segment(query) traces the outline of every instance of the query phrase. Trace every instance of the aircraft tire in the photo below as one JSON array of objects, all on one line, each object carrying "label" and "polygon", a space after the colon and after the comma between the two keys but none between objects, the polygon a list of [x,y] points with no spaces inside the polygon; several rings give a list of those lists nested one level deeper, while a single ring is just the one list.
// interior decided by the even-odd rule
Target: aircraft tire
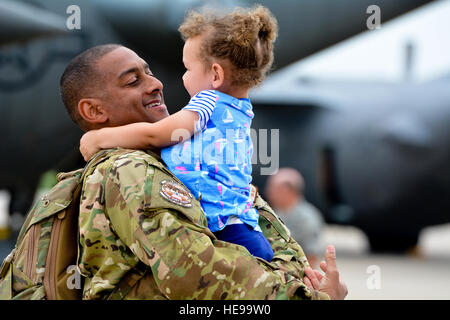
[{"label": "aircraft tire", "polygon": [[418,244],[419,232],[411,232],[407,234],[390,234],[370,232],[366,232],[367,236],[368,236],[371,252],[376,253],[406,253]]}]

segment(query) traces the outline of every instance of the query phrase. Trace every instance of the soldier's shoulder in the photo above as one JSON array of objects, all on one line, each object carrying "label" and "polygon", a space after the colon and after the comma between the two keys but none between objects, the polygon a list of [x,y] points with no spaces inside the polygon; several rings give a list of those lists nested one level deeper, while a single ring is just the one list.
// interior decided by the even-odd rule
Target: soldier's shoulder
[{"label": "soldier's shoulder", "polygon": [[161,167],[164,166],[156,156],[146,153],[145,151],[119,148],[115,148],[113,149],[105,150],[102,156],[98,158],[96,162],[93,166],[91,172],[87,174],[84,183],[93,184],[101,184],[105,183],[104,177],[114,178],[115,182],[123,182],[123,179],[135,181],[135,178],[139,176],[146,176],[151,179],[153,168],[153,167],[157,166]]},{"label": "soldier's shoulder", "polygon": [[137,150],[120,148],[116,148],[108,152],[108,156],[106,160],[98,165],[98,167],[117,169],[123,167],[138,167],[139,165],[146,164],[152,166],[160,167],[164,166],[160,159],[158,159],[156,155],[141,150]]},{"label": "soldier's shoulder", "polygon": [[[140,150],[135,150],[119,148],[109,150],[106,160],[98,164],[92,176],[87,178],[88,180],[103,181],[102,183],[112,180],[115,184],[142,186],[146,185],[151,186],[153,180],[156,178],[160,180],[175,179],[172,173],[167,169],[159,156],[151,153]],[[107,177],[106,181],[103,179]]]}]

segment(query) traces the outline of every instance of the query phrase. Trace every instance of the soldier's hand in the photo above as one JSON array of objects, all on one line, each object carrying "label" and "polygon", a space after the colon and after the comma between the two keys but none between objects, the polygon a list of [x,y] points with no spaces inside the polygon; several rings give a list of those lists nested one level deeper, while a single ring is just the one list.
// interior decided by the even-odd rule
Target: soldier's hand
[{"label": "soldier's hand", "polygon": [[344,299],[348,295],[348,291],[347,287],[341,278],[338,271],[336,263],[336,255],[335,248],[331,245],[327,247],[325,254],[325,261],[321,261],[320,267],[323,271],[325,273],[321,279],[317,290],[327,293],[331,299],[336,300],[340,300]]},{"label": "soldier's hand", "polygon": [[83,156],[84,160],[87,161],[98,151],[101,149],[96,140],[96,131],[98,130],[92,130],[87,132],[82,136],[82,137],[80,141],[80,151]]}]

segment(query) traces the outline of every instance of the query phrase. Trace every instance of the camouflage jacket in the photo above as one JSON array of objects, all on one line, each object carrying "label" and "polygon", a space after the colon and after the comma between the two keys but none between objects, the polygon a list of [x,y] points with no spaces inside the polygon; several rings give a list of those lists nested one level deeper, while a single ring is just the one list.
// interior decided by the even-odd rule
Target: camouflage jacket
[{"label": "camouflage jacket", "polygon": [[[81,197],[79,222],[80,230],[78,267],[84,278],[83,299],[300,299],[330,299],[325,293],[310,290],[303,283],[304,268],[309,265],[300,246],[291,238],[288,230],[268,205],[258,194],[255,204],[260,214],[259,224],[274,249],[274,259],[270,262],[251,256],[244,247],[217,240],[208,228],[206,218],[198,202],[174,175],[170,173],[157,155],[148,152],[119,149],[113,149],[108,159],[98,165],[93,173],[84,179]],[[120,288],[128,279],[138,279],[127,291]]]}]

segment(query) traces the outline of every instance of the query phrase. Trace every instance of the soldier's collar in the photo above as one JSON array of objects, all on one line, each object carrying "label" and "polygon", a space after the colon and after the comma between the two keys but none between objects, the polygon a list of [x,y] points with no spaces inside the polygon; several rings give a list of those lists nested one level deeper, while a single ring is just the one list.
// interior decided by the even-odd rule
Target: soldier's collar
[{"label": "soldier's collar", "polygon": [[157,148],[151,148],[149,149],[144,150],[144,151],[152,156],[159,161],[165,164],[161,157],[161,150]]}]

